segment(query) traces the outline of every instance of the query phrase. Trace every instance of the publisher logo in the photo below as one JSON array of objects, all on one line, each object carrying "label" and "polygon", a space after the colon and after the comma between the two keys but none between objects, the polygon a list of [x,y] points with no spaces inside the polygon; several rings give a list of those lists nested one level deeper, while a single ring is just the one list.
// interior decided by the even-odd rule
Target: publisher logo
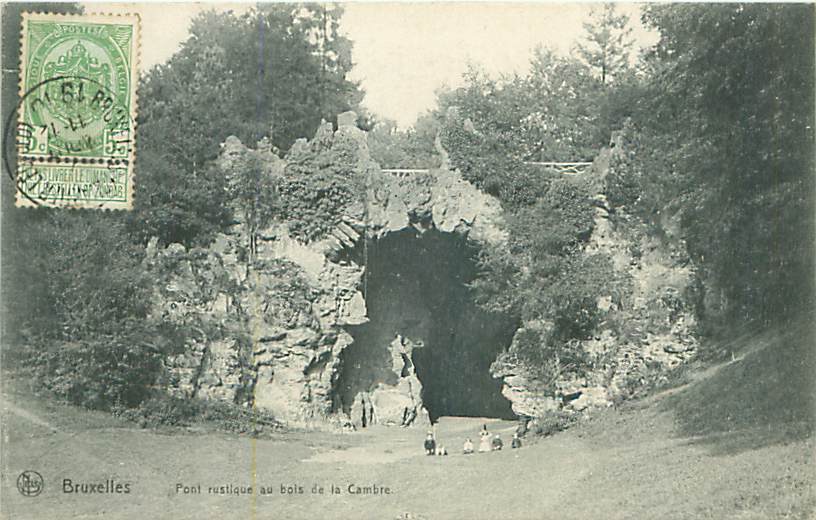
[{"label": "publisher logo", "polygon": [[36,471],[27,470],[20,474],[17,480],[17,488],[22,495],[31,497],[38,496],[42,491],[44,487],[43,477]]}]

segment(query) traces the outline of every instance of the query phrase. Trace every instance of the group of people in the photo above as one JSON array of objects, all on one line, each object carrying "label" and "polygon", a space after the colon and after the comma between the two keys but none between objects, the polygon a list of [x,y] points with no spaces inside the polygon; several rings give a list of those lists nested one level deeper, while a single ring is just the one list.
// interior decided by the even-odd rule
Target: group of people
[{"label": "group of people", "polygon": [[[482,430],[479,432],[480,440],[478,452],[500,451],[504,444],[500,436],[497,432],[492,439],[486,425],[483,425]],[[448,454],[447,449],[443,446],[437,446],[435,437],[432,431],[428,431],[424,443],[424,447],[426,455],[435,455],[444,456]],[[463,454],[470,454],[474,453],[474,446],[470,438],[466,438],[463,447]],[[521,439],[519,433],[515,432],[511,444],[511,449],[521,448]]]}]

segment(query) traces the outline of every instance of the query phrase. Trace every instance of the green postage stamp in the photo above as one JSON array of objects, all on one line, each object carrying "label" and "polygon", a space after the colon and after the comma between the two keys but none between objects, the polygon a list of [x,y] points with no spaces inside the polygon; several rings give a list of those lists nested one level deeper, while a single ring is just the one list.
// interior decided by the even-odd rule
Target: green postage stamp
[{"label": "green postage stamp", "polygon": [[133,203],[134,167],[136,144],[136,116],[139,46],[139,17],[135,15],[62,15],[43,13],[24,13],[22,21],[20,75],[20,97],[17,132],[16,202],[18,206],[38,206],[111,209],[130,209]]}]

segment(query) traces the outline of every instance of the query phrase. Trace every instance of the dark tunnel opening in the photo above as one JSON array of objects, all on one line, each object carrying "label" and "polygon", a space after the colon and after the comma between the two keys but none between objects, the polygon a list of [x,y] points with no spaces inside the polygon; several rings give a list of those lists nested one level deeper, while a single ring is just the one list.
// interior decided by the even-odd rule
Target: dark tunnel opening
[{"label": "dark tunnel opening", "polygon": [[356,341],[342,353],[342,368],[337,390],[341,406],[347,413],[357,393],[370,391],[379,383],[394,385],[399,377],[393,370],[388,345],[399,335],[422,347],[413,349],[410,359],[403,355],[406,369],[412,365],[422,385],[422,400],[433,422],[440,416],[468,416],[512,419],[516,417],[509,402],[501,393],[501,381],[491,377],[489,369],[498,354],[508,346],[518,325],[512,317],[485,312],[476,306],[468,285],[477,275],[477,250],[462,235],[431,230],[422,233],[412,230],[403,230],[369,242],[354,252],[355,260],[367,265],[365,289],[369,323],[347,328]]}]

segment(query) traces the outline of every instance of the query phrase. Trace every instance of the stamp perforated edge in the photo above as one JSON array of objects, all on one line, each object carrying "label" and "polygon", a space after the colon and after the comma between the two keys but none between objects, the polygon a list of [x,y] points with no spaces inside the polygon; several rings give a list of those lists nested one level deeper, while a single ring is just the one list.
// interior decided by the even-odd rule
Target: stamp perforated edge
[{"label": "stamp perforated edge", "polygon": [[[35,203],[25,196],[21,196],[20,189],[15,187],[15,207],[47,207],[73,209],[129,210],[133,208],[135,193],[135,177],[136,149],[138,145],[138,98],[141,51],[141,16],[137,13],[99,13],[73,14],[51,13],[39,11],[30,12],[26,11],[21,14],[20,43],[20,60],[18,82],[18,96],[21,101],[26,94],[25,82],[27,43],[26,33],[28,20],[50,20],[96,22],[101,23],[130,22],[134,29],[133,47],[134,51],[131,63],[131,92],[130,117],[133,127],[133,145],[128,155],[126,195],[126,202],[93,202],[77,200],[68,201],[62,200],[45,200]],[[23,111],[18,109],[17,124],[23,122]],[[18,154],[15,168],[19,169],[20,158]]]}]

